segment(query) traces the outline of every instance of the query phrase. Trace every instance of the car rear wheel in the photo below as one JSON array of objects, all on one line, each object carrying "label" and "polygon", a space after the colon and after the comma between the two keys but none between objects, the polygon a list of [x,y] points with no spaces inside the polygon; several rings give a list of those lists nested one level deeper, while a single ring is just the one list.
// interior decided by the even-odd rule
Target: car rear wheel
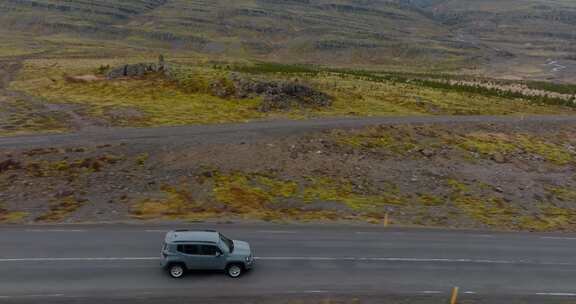
[{"label": "car rear wheel", "polygon": [[243,273],[243,268],[241,265],[237,264],[232,264],[228,266],[226,270],[227,275],[232,278],[236,278],[240,277]]},{"label": "car rear wheel", "polygon": [[168,271],[169,273],[172,278],[181,278],[183,277],[185,273],[185,269],[183,265],[181,264],[172,264],[171,266],[170,264]]}]

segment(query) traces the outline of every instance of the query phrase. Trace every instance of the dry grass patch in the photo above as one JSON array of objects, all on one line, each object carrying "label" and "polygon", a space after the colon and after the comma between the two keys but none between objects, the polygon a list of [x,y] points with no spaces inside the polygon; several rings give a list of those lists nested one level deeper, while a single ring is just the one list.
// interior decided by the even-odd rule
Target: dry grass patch
[{"label": "dry grass patch", "polygon": [[30,213],[18,211],[10,211],[2,207],[1,203],[0,206],[0,223],[7,224],[21,223],[29,214]]},{"label": "dry grass patch", "polygon": [[144,199],[134,205],[131,211],[132,217],[143,220],[160,219],[166,219],[170,220],[181,219],[193,220],[197,219],[214,218],[216,214],[207,209],[205,204],[196,201],[192,195],[188,190],[183,190],[175,187],[165,186],[161,188],[165,198],[161,199]]},{"label": "dry grass patch", "polygon": [[40,222],[61,222],[67,218],[72,214],[82,207],[87,201],[80,201],[73,197],[66,197],[53,204],[48,212],[36,218],[35,221]]},{"label": "dry grass patch", "polygon": [[33,133],[61,133],[69,130],[68,122],[70,118],[64,113],[46,110],[43,105],[29,102],[15,97],[6,97],[0,96],[0,136],[19,135]]}]

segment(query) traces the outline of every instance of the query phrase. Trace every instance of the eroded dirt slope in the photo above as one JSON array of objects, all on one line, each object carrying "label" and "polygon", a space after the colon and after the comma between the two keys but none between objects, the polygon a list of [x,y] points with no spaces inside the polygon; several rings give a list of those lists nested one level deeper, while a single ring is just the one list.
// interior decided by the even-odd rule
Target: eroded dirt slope
[{"label": "eroded dirt slope", "polygon": [[576,163],[576,124],[565,122],[517,122],[511,123],[461,123],[385,125],[354,130],[330,130],[292,136],[272,137],[228,143],[213,141],[204,144],[175,140],[144,141],[80,146],[4,149],[0,157],[0,220],[7,222],[67,222],[165,220],[215,220],[316,221],[356,221],[381,223],[387,212],[395,224],[448,227],[551,231],[556,230],[576,230],[576,184],[574,167]]}]

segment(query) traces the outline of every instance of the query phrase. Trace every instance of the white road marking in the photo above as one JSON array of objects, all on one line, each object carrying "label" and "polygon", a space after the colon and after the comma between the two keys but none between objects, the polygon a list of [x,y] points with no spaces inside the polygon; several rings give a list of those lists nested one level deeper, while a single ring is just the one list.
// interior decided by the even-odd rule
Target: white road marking
[{"label": "white road marking", "polygon": [[137,261],[156,260],[160,259],[157,257],[89,257],[83,258],[78,257],[74,258],[14,258],[0,259],[0,262],[52,262],[73,261]]},{"label": "white road marking", "polygon": [[63,294],[33,294],[31,295],[26,295],[8,296],[0,296],[0,299],[21,298],[28,298],[47,297],[62,297],[65,295]]},{"label": "white road marking", "polygon": [[429,294],[441,294],[444,292],[438,291],[422,291],[418,293]]},{"label": "white road marking", "polygon": [[576,293],[536,293],[536,295],[545,296],[569,296],[573,297],[576,296]]},{"label": "white road marking", "polygon": [[472,291],[465,291],[464,294],[478,294],[476,292]]},{"label": "white road marking", "polygon": [[[297,257],[287,257],[278,256],[276,257],[253,257],[257,260],[272,261],[345,261],[368,262],[413,262],[446,263],[493,264],[519,264],[542,265],[553,265],[576,266],[576,263],[546,262],[523,260],[501,260],[479,259],[458,259],[436,258],[420,258],[398,257],[307,257],[303,256]],[[155,261],[161,259],[158,257],[53,257],[42,257],[38,258],[0,258],[0,263],[17,262],[48,262],[79,261],[77,262],[90,261]]]},{"label": "white road marking", "polygon": [[261,230],[256,232],[261,233],[278,234],[295,234],[299,232],[297,231],[293,231],[275,230]]},{"label": "white road marking", "polygon": [[400,232],[387,232],[383,231],[379,232],[373,231],[372,232],[366,231],[358,231],[354,233],[358,235],[372,235],[391,236],[402,236],[406,235],[406,233]]},{"label": "white road marking", "polygon": [[525,264],[548,265],[576,265],[573,263],[543,262],[523,260],[501,260],[479,259],[457,259],[435,258],[414,258],[392,257],[254,257],[258,260],[294,260],[317,261],[371,261],[394,262],[426,262],[449,263],[465,263],[488,264]]},{"label": "white road marking", "polygon": [[167,230],[145,230],[145,232],[154,233],[165,233],[169,231]]},{"label": "white road marking", "polygon": [[319,290],[308,290],[303,292],[307,293],[326,293],[329,291]]},{"label": "white road marking", "polygon": [[493,238],[494,236],[495,235],[481,234],[479,235],[469,235],[473,237],[486,238]]},{"label": "white road marking", "polygon": [[544,239],[559,240],[576,240],[576,237],[540,237],[540,239]]},{"label": "white road marking", "polygon": [[27,229],[26,232],[37,232],[41,233],[46,232],[82,232],[86,232],[86,230],[77,229],[73,230],[57,229]]}]

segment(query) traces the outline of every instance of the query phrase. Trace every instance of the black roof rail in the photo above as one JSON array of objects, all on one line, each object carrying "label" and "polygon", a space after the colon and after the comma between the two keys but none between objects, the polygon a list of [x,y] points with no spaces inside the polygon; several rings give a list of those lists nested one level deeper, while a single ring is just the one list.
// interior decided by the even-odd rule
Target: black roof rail
[{"label": "black roof rail", "polygon": [[173,242],[177,244],[182,243],[192,243],[209,244],[216,244],[216,242],[211,241],[193,240],[178,240]]}]

